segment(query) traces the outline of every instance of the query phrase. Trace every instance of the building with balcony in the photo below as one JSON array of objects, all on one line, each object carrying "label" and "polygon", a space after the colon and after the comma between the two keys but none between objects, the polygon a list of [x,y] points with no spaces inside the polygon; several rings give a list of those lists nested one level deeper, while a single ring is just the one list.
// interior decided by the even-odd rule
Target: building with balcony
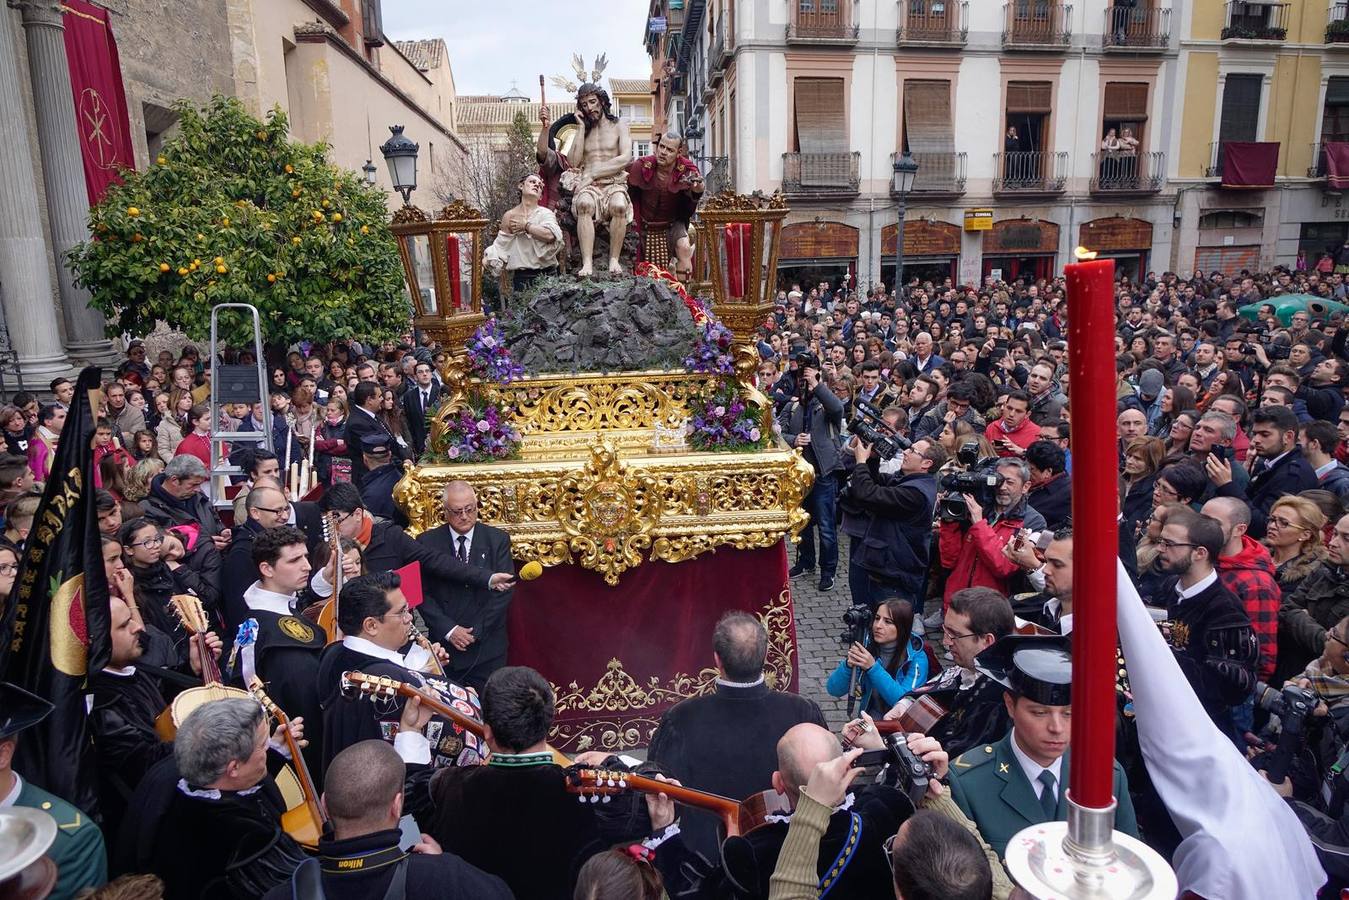
[{"label": "building with balcony", "polygon": [[[860,287],[894,280],[898,201],[891,189],[894,158],[907,150],[920,166],[908,202],[903,240],[906,275],[977,284],[984,275],[1039,277],[1058,271],[1080,243],[1117,258],[1131,276],[1171,267],[1176,189],[1170,182],[1181,120],[1175,114],[1180,43],[1171,32],[1170,0],[1094,4],[1025,0],[681,0],[676,34],[674,0],[652,0],[652,20],[665,30],[646,32],[658,88],[656,117],[684,123],[691,152],[700,160],[724,160],[728,183],[741,192],[782,190],[792,205],[779,252],[783,283],[851,279]],[[992,230],[965,230],[967,211],[992,209]],[[1225,12],[1215,0],[1215,7],[1219,37]]]},{"label": "building with balcony", "polygon": [[1181,272],[1265,268],[1275,265],[1314,264],[1321,253],[1339,248],[1349,236],[1349,207],[1341,193],[1349,184],[1349,27],[1346,3],[1305,0],[1266,4],[1234,1],[1195,3],[1185,16],[1186,32],[1180,36],[1178,85],[1173,103],[1176,124],[1167,150],[1176,161],[1168,179],[1176,192],[1177,235],[1171,267]]}]

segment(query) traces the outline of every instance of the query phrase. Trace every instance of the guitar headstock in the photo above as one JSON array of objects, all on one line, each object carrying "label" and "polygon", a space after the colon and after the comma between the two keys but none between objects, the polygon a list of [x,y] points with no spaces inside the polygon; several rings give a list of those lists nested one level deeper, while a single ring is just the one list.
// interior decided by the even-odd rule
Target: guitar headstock
[{"label": "guitar headstock", "polygon": [[284,714],[266,692],[264,683],[255,673],[249,680],[247,687],[249,692],[263,707],[267,714],[284,722]]},{"label": "guitar headstock", "polygon": [[341,690],[344,696],[351,698],[363,695],[373,698],[392,699],[398,696],[402,683],[394,679],[384,676],[373,676],[353,671],[343,672],[341,679]]},{"label": "guitar headstock", "polygon": [[567,791],[578,796],[579,802],[608,802],[611,796],[624,792],[628,789],[627,773],[598,769],[581,769],[567,772]]},{"label": "guitar headstock", "polygon": [[170,598],[171,608],[185,630],[192,635],[200,634],[210,630],[210,626],[202,602],[197,596],[190,594],[175,594]]}]

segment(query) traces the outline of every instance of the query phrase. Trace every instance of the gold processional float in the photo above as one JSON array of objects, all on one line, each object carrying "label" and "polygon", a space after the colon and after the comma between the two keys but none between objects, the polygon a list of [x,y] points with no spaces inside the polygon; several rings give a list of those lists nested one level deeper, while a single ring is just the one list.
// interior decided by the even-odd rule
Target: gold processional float
[{"label": "gold processional float", "polygon": [[[713,294],[711,311],[735,337],[735,374],[731,378],[738,396],[757,412],[768,447],[750,452],[693,452],[682,442],[691,402],[723,386],[723,376],[678,370],[538,375],[497,385],[468,376],[466,342],[485,320],[481,300],[483,241],[488,221],[474,208],[458,200],[434,216],[407,204],[392,217],[415,310],[415,324],[446,348],[448,357],[440,373],[449,393],[432,422],[431,447],[466,403],[470,391],[478,391],[504,407],[522,438],[518,459],[411,465],[393,492],[415,534],[443,523],[441,492],[447,481],[463,480],[475,487],[480,503],[479,519],[509,532],[515,559],[550,566],[573,563],[601,574],[608,585],[617,586],[624,571],[652,561],[677,563],[720,548],[768,548],[808,523],[801,504],[813,481],[813,470],[797,450],[787,448],[773,426],[773,402],[755,388],[756,332],[772,309],[780,227],[789,210],[780,196],[723,194],[704,200],[698,215],[698,295]],[[728,234],[748,253],[727,255]]]}]

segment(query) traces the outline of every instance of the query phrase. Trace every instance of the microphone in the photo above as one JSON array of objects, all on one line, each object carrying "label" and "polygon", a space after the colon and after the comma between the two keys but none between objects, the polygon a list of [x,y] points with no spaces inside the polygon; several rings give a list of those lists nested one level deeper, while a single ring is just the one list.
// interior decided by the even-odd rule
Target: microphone
[{"label": "microphone", "polygon": [[529,561],[522,566],[518,573],[519,578],[524,581],[531,581],[543,574],[543,566],[537,561]]}]

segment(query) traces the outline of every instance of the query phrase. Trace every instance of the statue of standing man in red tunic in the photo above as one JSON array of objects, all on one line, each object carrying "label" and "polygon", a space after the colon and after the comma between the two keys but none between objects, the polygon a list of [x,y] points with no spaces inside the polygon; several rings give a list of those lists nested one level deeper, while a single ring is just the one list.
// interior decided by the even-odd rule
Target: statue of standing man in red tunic
[{"label": "statue of standing man in red tunic", "polygon": [[628,187],[636,207],[643,234],[659,228],[668,229],[668,244],[675,258],[675,274],[682,281],[687,281],[692,275],[693,248],[688,235],[688,227],[704,189],[703,176],[692,159],[679,155],[682,141],[678,134],[668,132],[658,140],[655,154],[641,157],[633,161],[628,168]]}]

